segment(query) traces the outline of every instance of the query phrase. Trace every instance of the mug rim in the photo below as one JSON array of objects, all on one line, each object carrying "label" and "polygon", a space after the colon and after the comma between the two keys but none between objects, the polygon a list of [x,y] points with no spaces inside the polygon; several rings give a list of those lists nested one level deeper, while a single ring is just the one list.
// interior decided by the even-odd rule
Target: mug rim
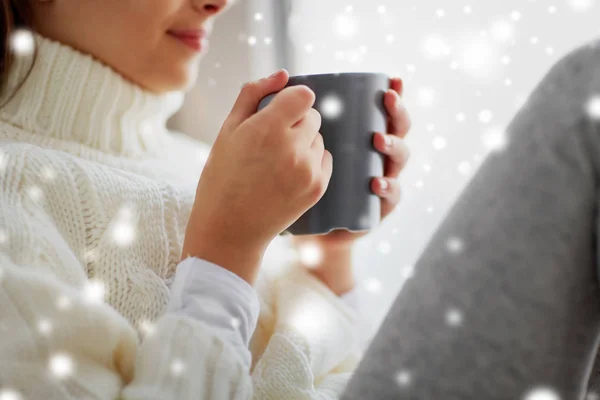
[{"label": "mug rim", "polygon": [[388,74],[381,72],[341,72],[337,73],[334,72],[330,73],[316,73],[306,74],[290,75],[289,77],[290,79],[295,78],[300,78],[304,77],[308,78],[324,76],[383,76],[389,79],[391,78]]}]

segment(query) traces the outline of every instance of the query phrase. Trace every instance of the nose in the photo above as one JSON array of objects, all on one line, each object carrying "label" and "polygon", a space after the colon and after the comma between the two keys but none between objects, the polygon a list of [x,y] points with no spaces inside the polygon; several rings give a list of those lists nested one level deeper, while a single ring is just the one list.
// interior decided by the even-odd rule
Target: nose
[{"label": "nose", "polygon": [[199,12],[203,12],[208,14],[212,16],[217,14],[224,10],[232,0],[194,0],[193,3],[194,9]]}]

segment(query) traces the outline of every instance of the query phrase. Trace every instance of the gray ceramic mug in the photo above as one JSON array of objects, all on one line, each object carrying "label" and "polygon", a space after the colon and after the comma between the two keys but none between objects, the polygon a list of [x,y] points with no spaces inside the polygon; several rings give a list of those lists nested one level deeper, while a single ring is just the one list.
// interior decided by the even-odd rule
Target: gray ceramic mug
[{"label": "gray ceramic mug", "polygon": [[[322,119],[320,132],[323,136],[325,148],[333,155],[333,173],[327,189],[323,197],[280,235],[289,234],[296,235],[323,234],[335,229],[345,229],[351,231],[369,231],[380,223],[381,210],[379,197],[370,190],[370,183],[373,177],[383,176],[384,156],[373,147],[373,136],[375,132],[386,132],[387,117],[383,101],[384,92],[389,89],[389,77],[381,73],[333,73],[329,74],[304,75],[290,77],[287,86],[306,85],[317,95],[313,108],[320,112]],[[259,104],[258,110],[264,108],[277,93],[265,97]]]}]

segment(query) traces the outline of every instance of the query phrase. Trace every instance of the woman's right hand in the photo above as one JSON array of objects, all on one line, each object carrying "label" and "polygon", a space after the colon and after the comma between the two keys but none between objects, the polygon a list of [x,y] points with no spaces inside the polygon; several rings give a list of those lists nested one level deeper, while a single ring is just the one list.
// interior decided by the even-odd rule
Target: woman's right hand
[{"label": "woman's right hand", "polygon": [[[332,175],[332,154],[326,150],[320,132],[321,116],[313,107],[316,95],[308,87],[301,85],[284,88],[289,78],[287,71],[282,70],[272,76],[244,85],[212,148],[200,178],[184,242],[182,257],[195,256],[214,263],[230,270],[252,284],[256,277],[264,252],[271,241],[281,232],[285,230],[324,195]],[[257,112],[258,105],[264,96],[280,91],[266,107]]]}]

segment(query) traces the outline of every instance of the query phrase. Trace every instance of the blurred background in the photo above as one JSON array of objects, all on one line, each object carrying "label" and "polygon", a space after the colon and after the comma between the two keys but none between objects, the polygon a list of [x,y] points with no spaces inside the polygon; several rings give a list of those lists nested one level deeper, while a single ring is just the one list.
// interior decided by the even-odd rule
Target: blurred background
[{"label": "blurred background", "polygon": [[[506,0],[502,1],[434,0],[376,0],[372,1],[326,0],[240,0],[216,22],[210,49],[203,61],[197,85],[188,93],[185,105],[169,122],[170,126],[209,144],[213,143],[244,82],[266,76],[280,68],[287,68],[290,74],[371,71],[402,77],[405,86],[404,99],[414,122],[407,141],[411,149],[411,159],[399,178],[403,192],[401,204],[377,229],[360,240],[354,252],[354,263],[370,335],[376,329],[405,281],[410,278],[419,255],[451,206],[489,152],[502,150],[504,142],[503,132],[514,114],[553,64],[572,50],[600,36],[600,0]],[[449,238],[447,245],[449,256],[467,244]]]}]

